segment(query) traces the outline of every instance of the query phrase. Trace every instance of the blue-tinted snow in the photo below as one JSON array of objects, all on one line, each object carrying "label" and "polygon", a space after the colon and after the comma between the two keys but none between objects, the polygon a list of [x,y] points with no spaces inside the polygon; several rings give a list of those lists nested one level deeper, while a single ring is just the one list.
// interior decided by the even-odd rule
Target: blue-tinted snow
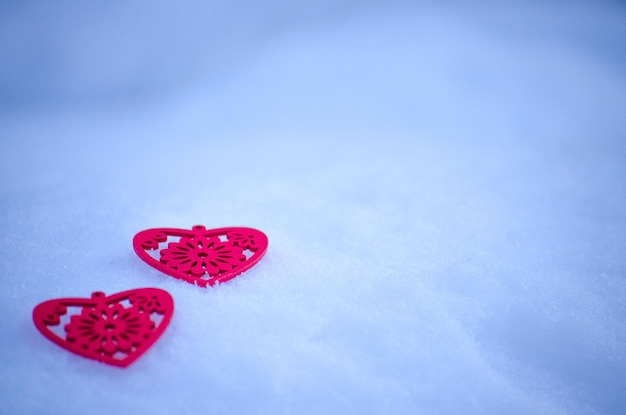
[{"label": "blue-tinted snow", "polygon": [[[63,4],[4,4],[0,16],[0,209],[1,246],[0,263],[0,413],[205,413],[614,414],[626,412],[626,60],[626,9],[617,2],[528,3],[524,5],[334,1],[275,2],[215,2]],[[157,344],[129,369],[122,370],[76,357],[45,340],[31,324],[31,308],[46,299],[151,286],[170,290],[177,306],[171,326]],[[189,227],[253,226],[268,233],[271,248],[254,269],[224,285],[206,290],[164,276],[137,259],[130,242],[137,231],[158,226]]]}]

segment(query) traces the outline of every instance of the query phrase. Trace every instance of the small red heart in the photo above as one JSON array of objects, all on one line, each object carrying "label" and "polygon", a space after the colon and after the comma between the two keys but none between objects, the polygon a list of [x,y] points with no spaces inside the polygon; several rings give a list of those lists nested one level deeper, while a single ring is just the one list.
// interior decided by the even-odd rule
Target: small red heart
[{"label": "small red heart", "polygon": [[[43,335],[58,345],[81,356],[124,368],[131,364],[151,347],[162,334],[170,322],[174,308],[173,299],[168,292],[155,288],[141,288],[122,292],[108,296],[101,292],[94,292],[90,298],[65,298],[46,301],[36,306],[33,311],[34,324]],[[69,323],[64,326],[62,334],[57,334],[50,327],[60,325],[62,318],[67,315]],[[76,314],[68,315],[68,307],[80,308]]]},{"label": "small red heart", "polygon": [[[207,230],[203,225],[196,225],[191,230],[166,228],[159,228],[144,230],[135,235],[133,242],[134,249],[138,256],[148,264],[160,271],[174,277],[202,287],[211,286],[230,280],[252,267],[262,258],[268,248],[268,237],[262,232],[253,228],[233,227]],[[157,259],[147,251],[158,251],[159,260]]]}]

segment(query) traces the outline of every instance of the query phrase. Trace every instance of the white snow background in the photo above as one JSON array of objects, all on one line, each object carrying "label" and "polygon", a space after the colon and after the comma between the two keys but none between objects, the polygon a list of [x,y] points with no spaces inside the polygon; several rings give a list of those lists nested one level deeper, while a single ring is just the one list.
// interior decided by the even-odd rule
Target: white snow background
[{"label": "white snow background", "polygon": [[[99,414],[626,414],[626,7],[620,2],[451,2],[354,1],[242,2],[9,2],[0,4],[0,267],[0,414]],[[139,287],[162,287],[174,296],[176,308],[170,327],[153,347],[129,368],[121,369],[78,357],[47,341],[35,328],[30,317],[35,304],[58,297],[88,297],[92,291],[116,292]],[[152,227],[192,227],[254,226],[268,234],[270,245],[265,258],[248,272],[221,286],[201,289],[153,270],[134,254],[131,242],[135,232]]]}]

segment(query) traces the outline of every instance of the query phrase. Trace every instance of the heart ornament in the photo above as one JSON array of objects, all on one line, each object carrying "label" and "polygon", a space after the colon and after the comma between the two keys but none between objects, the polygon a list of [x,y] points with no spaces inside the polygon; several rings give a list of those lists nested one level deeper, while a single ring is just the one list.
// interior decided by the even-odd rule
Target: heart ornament
[{"label": "heart ornament", "polygon": [[211,286],[225,282],[239,275],[254,266],[264,255],[268,246],[268,238],[264,233],[256,229],[240,227],[232,227],[207,230],[203,225],[196,225],[191,230],[168,228],[158,228],[145,230],[137,233],[133,239],[134,250],[141,259],[156,269],[176,278],[183,280],[201,287]]},{"label": "heart ornament", "polygon": [[45,301],[34,308],[33,318],[36,328],[47,338],[63,348],[82,356],[119,367],[126,367],[147,351],[164,332],[173,315],[174,303],[170,294],[163,290],[155,288],[141,288],[122,292],[108,296],[101,292],[94,292],[90,298],[64,298]]}]

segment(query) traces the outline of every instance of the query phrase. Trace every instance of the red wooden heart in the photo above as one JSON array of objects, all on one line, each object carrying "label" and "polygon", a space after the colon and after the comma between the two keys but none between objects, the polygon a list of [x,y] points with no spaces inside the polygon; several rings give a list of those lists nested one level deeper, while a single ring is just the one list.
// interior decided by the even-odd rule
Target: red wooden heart
[{"label": "red wooden heart", "polygon": [[[135,235],[133,242],[134,250],[140,258],[153,267],[171,276],[202,287],[211,286],[230,280],[255,265],[265,254],[268,244],[268,237],[262,232],[252,228],[234,227],[207,230],[203,225],[196,225],[191,230],[167,228],[159,228],[144,230]],[[151,255],[148,251],[158,251],[158,259]]]},{"label": "red wooden heart", "polygon": [[[82,356],[116,366],[125,367],[129,365],[147,351],[162,334],[170,322],[174,308],[173,299],[168,292],[155,288],[141,288],[106,296],[103,292],[94,292],[90,298],[65,298],[46,301],[36,306],[33,311],[33,319],[36,327],[47,338],[63,348]],[[62,317],[69,316],[69,323],[64,326],[64,332],[57,334],[50,327],[60,325]],[[68,308],[81,308],[70,317]]]}]

